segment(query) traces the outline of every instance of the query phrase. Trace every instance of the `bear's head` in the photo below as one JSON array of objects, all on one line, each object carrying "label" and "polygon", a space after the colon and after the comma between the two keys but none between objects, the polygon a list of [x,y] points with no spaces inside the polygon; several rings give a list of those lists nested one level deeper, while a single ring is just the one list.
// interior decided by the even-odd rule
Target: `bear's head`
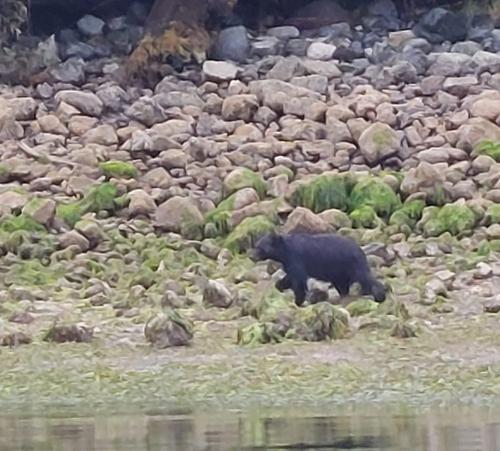
[{"label": "bear's head", "polygon": [[280,261],[283,254],[284,246],[284,240],[282,236],[275,233],[269,233],[262,236],[256,243],[253,249],[250,254],[250,257],[253,261],[270,260]]}]

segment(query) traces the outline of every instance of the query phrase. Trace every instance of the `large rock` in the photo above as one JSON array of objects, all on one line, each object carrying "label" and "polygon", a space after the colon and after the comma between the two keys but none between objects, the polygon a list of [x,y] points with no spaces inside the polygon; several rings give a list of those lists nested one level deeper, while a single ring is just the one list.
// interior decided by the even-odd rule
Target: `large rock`
[{"label": "large rock", "polygon": [[248,122],[252,119],[259,106],[258,100],[256,96],[251,94],[241,94],[230,96],[224,99],[222,106],[222,115],[223,119],[228,121],[241,120]]},{"label": "large rock", "polygon": [[484,140],[500,141],[500,127],[489,121],[483,118],[470,118],[466,124],[462,125],[458,130],[459,138],[456,147],[466,150],[471,150],[479,143]]},{"label": "large rock", "polygon": [[148,216],[154,213],[156,209],[156,205],[153,198],[145,191],[141,189],[137,189],[132,191],[128,194],[130,200],[128,208],[129,214],[132,217],[141,215]]},{"label": "large rock", "polygon": [[366,161],[370,164],[376,164],[382,160],[395,154],[400,150],[401,140],[397,133],[389,126],[383,123],[374,123],[362,132],[359,138],[358,143],[360,150]]},{"label": "large rock", "polygon": [[446,41],[455,42],[460,41],[465,39],[467,35],[467,25],[466,18],[464,14],[452,12],[440,7],[431,10],[421,18],[413,30],[416,36],[424,38],[430,42],[436,44]]},{"label": "large rock", "polygon": [[171,311],[166,314],[164,313],[157,314],[147,321],[144,331],[146,340],[158,349],[177,346],[184,346],[189,344],[193,337],[193,326],[192,322],[175,311]]},{"label": "large rock", "polygon": [[472,59],[468,55],[457,53],[441,53],[435,54],[430,59],[431,64],[428,70],[428,75],[446,76],[444,77],[459,76],[465,73],[465,69]]},{"label": "large rock", "polygon": [[33,199],[25,205],[22,211],[22,213],[30,217],[40,224],[45,225],[50,224],[53,219],[55,215],[56,209],[56,204],[54,200],[45,198],[37,198]]},{"label": "large rock", "polygon": [[162,203],[157,209],[154,216],[154,226],[166,232],[184,233],[201,226],[203,222],[203,216],[195,200],[191,198],[178,196],[175,196]]},{"label": "large rock", "polygon": [[28,197],[26,194],[22,194],[14,191],[6,191],[0,194],[0,211],[4,210],[9,213],[13,210],[18,210],[24,207],[28,202]]},{"label": "large rock", "polygon": [[489,120],[494,122],[500,115],[500,98],[480,98],[471,105],[470,110],[471,116],[476,117],[481,117]]},{"label": "large rock", "polygon": [[400,188],[402,192],[408,195],[434,188],[437,185],[441,184],[444,180],[444,175],[433,165],[423,160],[416,168],[411,168],[405,175]]},{"label": "large rock", "polygon": [[57,102],[64,102],[76,108],[84,114],[90,116],[100,116],[103,110],[103,104],[100,98],[95,94],[87,92],[72,90],[65,91],[61,91],[56,94],[55,98]]},{"label": "large rock", "polygon": [[288,217],[283,229],[283,233],[326,233],[334,231],[334,227],[327,221],[307,208],[297,207]]},{"label": "large rock", "polygon": [[221,31],[217,37],[215,44],[215,58],[222,60],[230,60],[238,62],[244,62],[248,57],[250,50],[250,43],[247,34],[246,28],[243,26],[236,26],[227,28]]}]

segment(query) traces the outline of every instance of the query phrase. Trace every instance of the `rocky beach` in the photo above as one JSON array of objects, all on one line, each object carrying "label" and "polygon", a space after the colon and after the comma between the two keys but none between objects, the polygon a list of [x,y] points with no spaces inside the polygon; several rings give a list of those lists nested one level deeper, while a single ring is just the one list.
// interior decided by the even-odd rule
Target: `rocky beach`
[{"label": "rocky beach", "polygon": [[[379,0],[372,3],[360,24],[338,23],[304,30],[292,25],[274,26],[258,34],[237,24],[219,32],[213,55],[200,65],[170,71],[152,86],[123,82],[116,76],[140,34],[141,9],[136,4],[126,15],[103,19],[89,15],[38,45],[39,55],[51,63],[44,76],[28,86],[10,82],[0,86],[0,402],[97,405],[104,402],[253,403],[309,403],[361,401],[426,402],[490,402],[500,391],[499,315],[500,306],[500,24],[492,14],[467,15],[436,7],[409,23],[401,20],[391,0]],[[273,286],[283,271],[273,263],[254,263],[247,255],[257,238],[272,230],[284,232],[334,232],[354,238],[364,249],[375,274],[388,286],[388,299],[380,305],[353,292],[342,300],[334,289],[311,279],[308,306],[296,308],[291,290],[280,292]],[[0,77],[9,80],[13,68],[0,60]]]}]

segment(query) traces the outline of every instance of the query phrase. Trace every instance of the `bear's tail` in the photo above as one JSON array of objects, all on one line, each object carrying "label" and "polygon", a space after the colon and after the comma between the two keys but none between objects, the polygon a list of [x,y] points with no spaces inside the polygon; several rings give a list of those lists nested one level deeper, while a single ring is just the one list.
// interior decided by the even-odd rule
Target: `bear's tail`
[{"label": "bear's tail", "polygon": [[365,295],[371,294],[376,302],[384,302],[386,298],[386,290],[385,286],[381,282],[374,278],[372,274],[367,274],[360,282],[362,290],[362,294]]}]

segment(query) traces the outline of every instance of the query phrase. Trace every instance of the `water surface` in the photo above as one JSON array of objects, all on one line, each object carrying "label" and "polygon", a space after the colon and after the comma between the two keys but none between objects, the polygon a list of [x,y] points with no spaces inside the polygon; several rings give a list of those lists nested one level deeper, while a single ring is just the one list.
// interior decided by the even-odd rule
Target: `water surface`
[{"label": "water surface", "polygon": [[249,411],[204,409],[196,410],[142,410],[126,413],[77,413],[69,411],[48,411],[44,414],[9,413],[4,410],[0,418],[0,451],[49,451],[115,451],[246,450],[418,450],[500,451],[500,408],[479,407],[475,408],[462,407],[416,411],[374,406],[337,409],[309,409],[302,407],[266,410],[254,409]]}]

